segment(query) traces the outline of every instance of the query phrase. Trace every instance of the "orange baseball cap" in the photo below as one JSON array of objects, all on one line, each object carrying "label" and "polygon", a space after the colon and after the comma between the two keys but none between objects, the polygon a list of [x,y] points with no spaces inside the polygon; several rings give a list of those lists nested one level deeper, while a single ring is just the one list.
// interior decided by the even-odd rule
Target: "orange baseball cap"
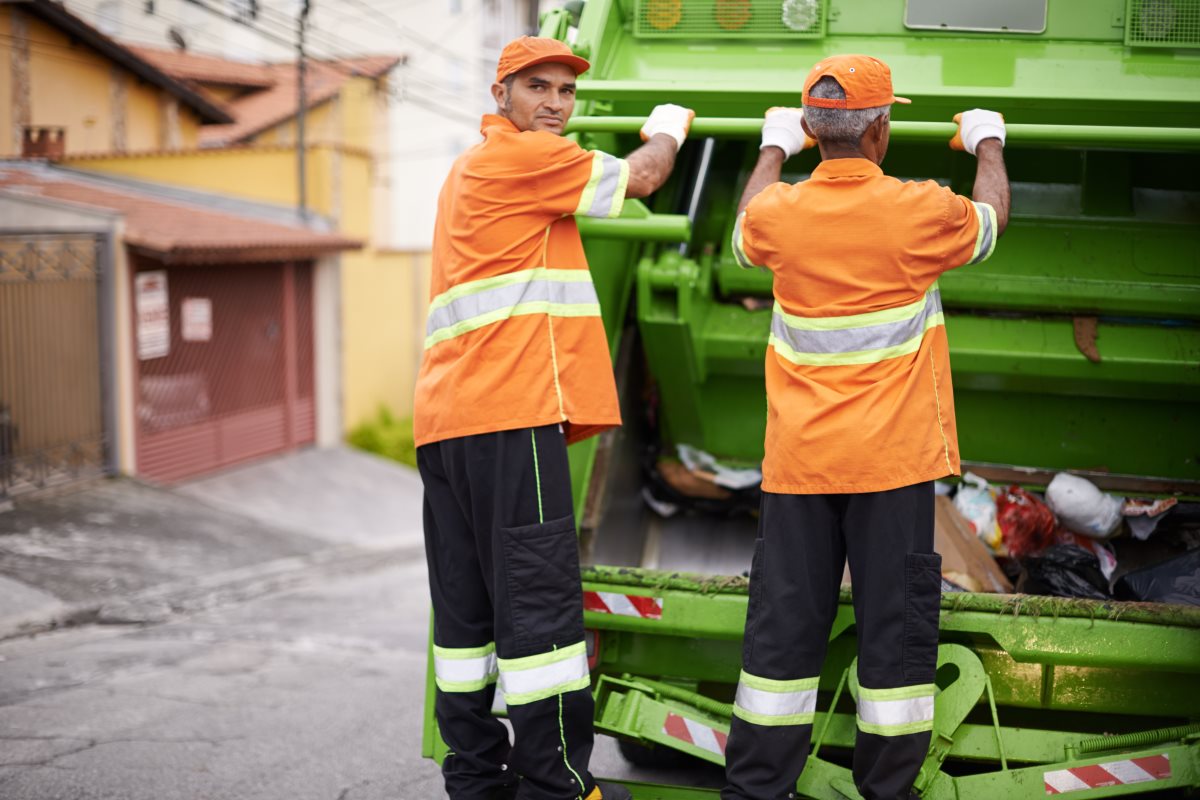
[{"label": "orange baseball cap", "polygon": [[[822,108],[859,109],[878,107],[898,103],[908,104],[912,100],[894,96],[890,68],[883,62],[868,55],[833,55],[820,61],[812,68],[803,86],[802,105]],[[812,86],[823,77],[832,77],[843,89],[846,96],[844,100],[810,97],[809,93]]]},{"label": "orange baseball cap", "polygon": [[541,37],[521,36],[505,46],[498,61],[496,81],[501,82],[507,77],[530,66],[550,62],[562,63],[571,67],[577,74],[581,74],[590,68],[590,63],[585,59],[575,55],[567,44],[555,39]]}]

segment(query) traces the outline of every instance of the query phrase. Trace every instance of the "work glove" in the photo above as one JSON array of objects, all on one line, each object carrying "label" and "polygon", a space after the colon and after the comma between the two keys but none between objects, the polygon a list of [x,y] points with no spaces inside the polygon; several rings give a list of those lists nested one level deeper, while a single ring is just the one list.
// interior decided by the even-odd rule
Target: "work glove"
[{"label": "work glove", "polygon": [[676,141],[677,150],[682,147],[695,114],[693,110],[673,104],[663,104],[655,107],[639,131],[642,141],[649,141],[651,137],[657,134],[665,134],[670,136]]},{"label": "work glove", "polygon": [[768,146],[778,147],[785,153],[785,157],[790,157],[805,149],[816,146],[816,140],[806,135],[801,125],[803,113],[801,108],[781,107],[772,107],[765,113],[760,150]]},{"label": "work glove", "polygon": [[950,143],[951,149],[962,150],[974,155],[978,143],[988,138],[998,138],[1003,147],[1005,140],[1006,130],[1003,117],[1000,113],[981,109],[975,109],[954,115],[953,119],[959,126]]}]

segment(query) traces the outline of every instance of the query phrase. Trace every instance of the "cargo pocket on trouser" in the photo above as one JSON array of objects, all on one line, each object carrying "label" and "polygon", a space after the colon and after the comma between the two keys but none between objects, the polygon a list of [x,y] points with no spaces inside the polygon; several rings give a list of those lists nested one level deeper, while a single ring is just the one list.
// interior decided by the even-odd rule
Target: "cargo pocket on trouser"
[{"label": "cargo pocket on trouser", "polygon": [[743,666],[752,669],[751,661],[755,636],[759,622],[759,616],[762,610],[762,595],[764,590],[765,578],[762,563],[764,540],[761,536],[756,539],[751,565],[749,591],[746,619],[744,625],[743,654]]},{"label": "cargo pocket on trouser", "polygon": [[583,641],[582,600],[578,544],[573,515],[552,521],[501,530],[504,567],[513,646],[517,653],[540,652],[553,646]]},{"label": "cargo pocket on trouser", "polygon": [[919,684],[932,683],[936,668],[941,589],[941,555],[935,554],[909,553],[905,561],[905,605],[902,670],[905,682]]}]

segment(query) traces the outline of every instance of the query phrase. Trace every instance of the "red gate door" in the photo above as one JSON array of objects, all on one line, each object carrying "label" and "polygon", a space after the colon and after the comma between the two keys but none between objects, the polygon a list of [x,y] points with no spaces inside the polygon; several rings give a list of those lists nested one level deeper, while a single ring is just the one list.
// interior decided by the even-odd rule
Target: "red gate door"
[{"label": "red gate door", "polygon": [[216,266],[165,266],[135,255],[133,350],[137,368],[138,474],[154,481],[173,482],[251,459],[296,448],[315,440],[312,262]]}]

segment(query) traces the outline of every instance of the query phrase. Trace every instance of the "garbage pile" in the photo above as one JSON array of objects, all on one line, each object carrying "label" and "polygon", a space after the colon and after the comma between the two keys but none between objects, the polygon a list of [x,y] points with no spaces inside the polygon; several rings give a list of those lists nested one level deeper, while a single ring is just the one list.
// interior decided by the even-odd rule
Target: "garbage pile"
[{"label": "garbage pile", "polygon": [[1200,504],[1179,503],[1176,498],[1146,499],[1119,497],[1102,491],[1088,479],[1068,473],[1057,473],[1042,495],[1013,484],[1000,489],[968,471],[954,493],[954,506],[980,540],[986,544],[1019,593],[1108,600],[1112,599],[1200,605]]},{"label": "garbage pile", "polygon": [[[943,591],[1018,593],[1107,600],[1111,599],[1200,605],[1200,503],[1180,503],[1177,498],[1128,498],[1106,493],[1084,477],[1058,472],[1042,494],[1016,485],[998,487],[968,471],[957,485],[938,482],[935,521],[935,548],[943,557]],[[721,463],[708,453],[680,444],[673,457],[652,449],[643,463],[645,504],[664,518],[684,512],[729,516],[757,513],[761,473],[756,469]]]}]

